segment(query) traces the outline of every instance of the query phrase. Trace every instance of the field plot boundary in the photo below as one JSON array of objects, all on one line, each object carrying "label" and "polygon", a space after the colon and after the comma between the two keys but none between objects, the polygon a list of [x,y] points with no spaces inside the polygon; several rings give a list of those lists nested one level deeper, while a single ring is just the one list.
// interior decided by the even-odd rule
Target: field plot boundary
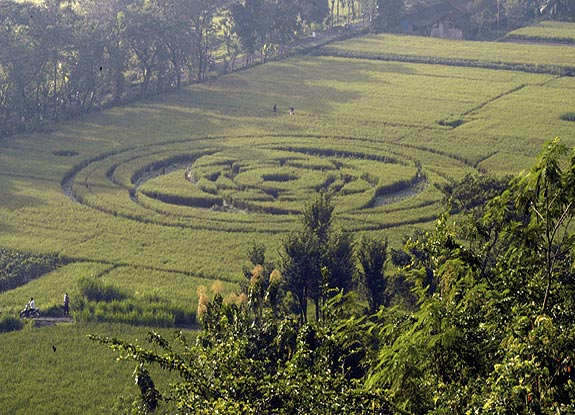
[{"label": "field plot boundary", "polygon": [[513,42],[516,41],[523,41],[547,44],[565,44],[575,46],[575,23],[556,21],[543,21],[537,24],[516,29],[506,35],[505,40]]},{"label": "field plot boundary", "polygon": [[377,60],[376,61],[410,63],[436,65],[454,66],[498,70],[514,71],[538,74],[545,74],[562,76],[575,77],[575,66],[540,65],[536,64],[500,62],[491,62],[479,60],[467,59],[458,59],[428,56],[403,55],[399,54],[359,52],[318,49],[308,53],[312,56],[325,57],[334,57],[354,59]]}]

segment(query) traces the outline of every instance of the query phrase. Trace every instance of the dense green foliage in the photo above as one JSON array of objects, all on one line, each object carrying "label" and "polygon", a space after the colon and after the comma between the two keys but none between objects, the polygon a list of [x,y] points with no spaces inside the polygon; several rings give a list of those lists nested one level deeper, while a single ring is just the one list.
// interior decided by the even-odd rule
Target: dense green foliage
[{"label": "dense green foliage", "polygon": [[[193,345],[182,336],[169,341],[155,333],[149,333],[148,340],[153,349],[111,338],[93,337],[119,351],[123,356],[137,360],[141,364],[156,364],[179,375],[182,380],[160,395],[165,399],[174,400],[180,413],[209,414],[216,412],[222,414],[291,414],[295,413],[350,414],[364,413],[385,414],[391,413],[389,404],[381,392],[363,389],[361,378],[366,369],[355,365],[370,348],[369,339],[352,328],[340,326],[341,319],[355,315],[358,311],[343,307],[348,303],[340,294],[326,304],[324,314],[330,316],[336,311],[339,318],[303,324],[289,318],[277,319],[262,302],[255,308],[224,304],[221,297],[217,297],[208,305],[203,317],[204,329]],[[159,391],[152,393],[147,388],[141,395],[143,408],[150,408],[150,400],[156,400]]]},{"label": "dense green foliage", "polygon": [[[479,219],[472,218],[473,226],[462,233],[442,220],[435,231],[409,241],[408,246],[417,247],[417,252],[406,270],[415,285],[420,304],[417,311],[383,310],[380,315],[385,323],[380,326],[382,344],[378,363],[369,377],[368,385],[385,387],[396,404],[412,413],[441,413],[445,411],[485,413],[574,413],[575,379],[572,370],[575,335],[573,324],[573,234],[569,224],[574,214],[572,189],[574,153],[569,154],[563,145],[555,141],[548,144],[535,166],[526,174],[512,181],[508,190],[490,202],[484,215]],[[431,282],[425,283],[426,276],[431,276]]]},{"label": "dense green foliage", "polygon": [[285,238],[283,246],[282,268],[287,288],[295,298],[297,304],[294,309],[300,317],[302,321],[306,321],[308,312],[308,297],[314,301],[317,321],[320,317],[321,304],[325,302],[332,290],[341,290],[346,293],[352,288],[355,269],[353,265],[353,241],[350,235],[334,228],[332,221],[334,208],[331,195],[323,191],[305,206],[302,216],[302,228]]},{"label": "dense green foliage", "polygon": [[32,280],[41,276],[53,270],[62,263],[58,257],[53,255],[37,255],[0,248],[0,291],[4,291],[12,289],[25,284]]},{"label": "dense green foliage", "polygon": [[113,285],[94,278],[83,277],[79,281],[80,296],[74,304],[74,316],[76,320],[81,321],[99,322],[122,323],[160,327],[171,327],[175,325],[184,325],[189,326],[195,324],[195,314],[189,307],[180,307],[176,306],[166,299],[158,295],[147,295],[142,298],[131,297],[121,289]]},{"label": "dense green foliage", "polygon": [[21,330],[24,326],[23,320],[19,318],[12,315],[4,314],[0,314],[0,333],[8,332],[12,331]]}]

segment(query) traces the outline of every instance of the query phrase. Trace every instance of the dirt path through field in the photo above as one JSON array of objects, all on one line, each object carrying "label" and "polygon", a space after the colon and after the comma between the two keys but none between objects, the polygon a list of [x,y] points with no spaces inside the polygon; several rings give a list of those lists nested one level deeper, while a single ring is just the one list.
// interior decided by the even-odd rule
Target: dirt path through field
[{"label": "dirt path through field", "polygon": [[50,326],[55,325],[61,323],[73,323],[74,321],[72,317],[39,317],[37,318],[31,319],[34,323],[33,322],[34,327]]}]

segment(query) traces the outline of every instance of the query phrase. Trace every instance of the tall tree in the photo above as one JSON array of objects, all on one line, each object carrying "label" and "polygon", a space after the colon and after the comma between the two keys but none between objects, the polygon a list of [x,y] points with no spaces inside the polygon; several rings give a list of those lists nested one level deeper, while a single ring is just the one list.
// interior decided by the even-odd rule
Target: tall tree
[{"label": "tall tree", "polygon": [[297,311],[303,323],[307,321],[308,303],[308,297],[316,299],[318,305],[320,296],[322,279],[321,268],[321,251],[319,248],[318,240],[316,236],[302,230],[288,235],[283,244],[282,265],[282,274],[286,281],[287,287],[297,301]]},{"label": "tall tree", "polygon": [[543,0],[540,9],[542,13],[547,14],[552,18],[558,20],[575,21],[575,4],[570,0]]},{"label": "tall tree", "polygon": [[300,307],[300,313],[304,320],[307,313],[307,297],[314,301],[315,307],[316,319],[320,319],[321,306],[328,297],[329,288],[344,290],[349,290],[352,286],[352,280],[356,271],[353,260],[352,235],[333,228],[333,210],[332,195],[322,190],[313,199],[306,203],[302,213],[302,225],[300,230],[292,234],[284,241],[283,272],[288,288],[298,300]]},{"label": "tall tree", "polygon": [[43,116],[42,111],[54,118],[65,109],[70,97],[69,83],[71,70],[75,65],[76,51],[75,26],[79,18],[73,9],[71,1],[63,0],[45,0],[37,15],[32,20],[34,34],[44,55],[43,58],[45,63],[42,68],[43,80],[41,87],[43,92],[40,104],[40,108],[35,117]]},{"label": "tall tree", "polygon": [[126,27],[124,34],[124,39],[137,59],[140,72],[141,95],[146,96],[151,81],[153,76],[158,74],[160,60],[162,56],[161,52],[164,45],[158,32],[162,27],[159,10],[158,6],[154,2],[147,0],[138,0],[131,3],[128,7],[124,16]]},{"label": "tall tree", "polygon": [[298,8],[300,12],[300,16],[305,23],[309,25],[315,24],[316,25],[321,25],[325,22],[329,15],[330,9],[329,4],[329,0],[298,0]]},{"label": "tall tree", "polygon": [[376,32],[377,28],[378,0],[360,0],[360,4],[362,17],[364,26],[366,23],[371,33],[372,32]]},{"label": "tall tree", "polygon": [[376,312],[381,305],[387,306],[388,302],[386,296],[387,280],[384,274],[384,269],[387,257],[387,249],[388,245],[387,240],[383,240],[377,239],[364,235],[360,241],[357,250],[357,257],[361,266],[363,283],[367,291],[367,295],[369,307],[372,314]]},{"label": "tall tree", "polygon": [[260,49],[263,45],[261,41],[262,39],[262,32],[266,29],[262,26],[263,22],[262,13],[263,15],[263,0],[244,0],[243,2],[233,3],[230,7],[231,15],[233,19],[235,32],[239,38],[242,46],[246,53],[246,64],[249,64],[253,59],[256,51]]},{"label": "tall tree", "polygon": [[[354,259],[353,244],[354,241],[352,233],[343,231],[340,229],[334,229],[330,234],[329,242],[327,248],[326,257],[324,261],[324,289],[342,290],[345,294],[354,288],[354,283],[353,279],[356,273],[356,268]],[[330,293],[325,293],[323,297],[328,297]]]},{"label": "tall tree", "polygon": [[397,32],[400,28],[400,23],[404,10],[404,0],[377,0],[377,10],[376,25],[378,31],[389,32]]},{"label": "tall tree", "polygon": [[126,90],[125,72],[129,65],[130,48],[125,39],[126,22],[125,15],[129,2],[125,0],[82,0],[81,9],[87,20],[93,25],[95,34],[103,42],[105,59],[101,62],[98,68],[103,84],[99,99],[105,102],[110,101],[114,103],[120,102]]}]

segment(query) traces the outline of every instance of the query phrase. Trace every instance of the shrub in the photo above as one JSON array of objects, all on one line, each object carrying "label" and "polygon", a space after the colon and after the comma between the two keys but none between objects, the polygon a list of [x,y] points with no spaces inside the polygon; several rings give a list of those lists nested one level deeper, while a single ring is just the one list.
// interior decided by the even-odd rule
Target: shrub
[{"label": "shrub", "polygon": [[0,317],[0,333],[15,331],[20,330],[24,327],[24,322],[20,318],[10,315],[6,314],[1,316]]},{"label": "shrub", "polygon": [[11,251],[0,247],[0,292],[15,288],[54,270],[62,262],[54,255],[36,255],[18,251]]},{"label": "shrub", "polygon": [[74,314],[77,321],[105,322],[162,327],[172,327],[176,325],[191,325],[195,323],[195,313],[174,307],[163,301],[151,301],[131,299],[121,301],[103,302],[86,301],[82,302],[79,310]]},{"label": "shrub", "polygon": [[458,119],[446,119],[438,121],[438,124],[442,126],[446,126],[450,127],[455,128],[463,124],[465,122],[461,119],[457,118]]},{"label": "shrub", "polygon": [[126,293],[114,286],[103,282],[94,278],[84,277],[79,281],[79,285],[81,294],[91,301],[101,301],[105,302],[120,301],[125,299],[128,297]]},{"label": "shrub", "polygon": [[575,112],[569,112],[562,114],[560,117],[560,119],[566,121],[570,121],[575,122]]}]

